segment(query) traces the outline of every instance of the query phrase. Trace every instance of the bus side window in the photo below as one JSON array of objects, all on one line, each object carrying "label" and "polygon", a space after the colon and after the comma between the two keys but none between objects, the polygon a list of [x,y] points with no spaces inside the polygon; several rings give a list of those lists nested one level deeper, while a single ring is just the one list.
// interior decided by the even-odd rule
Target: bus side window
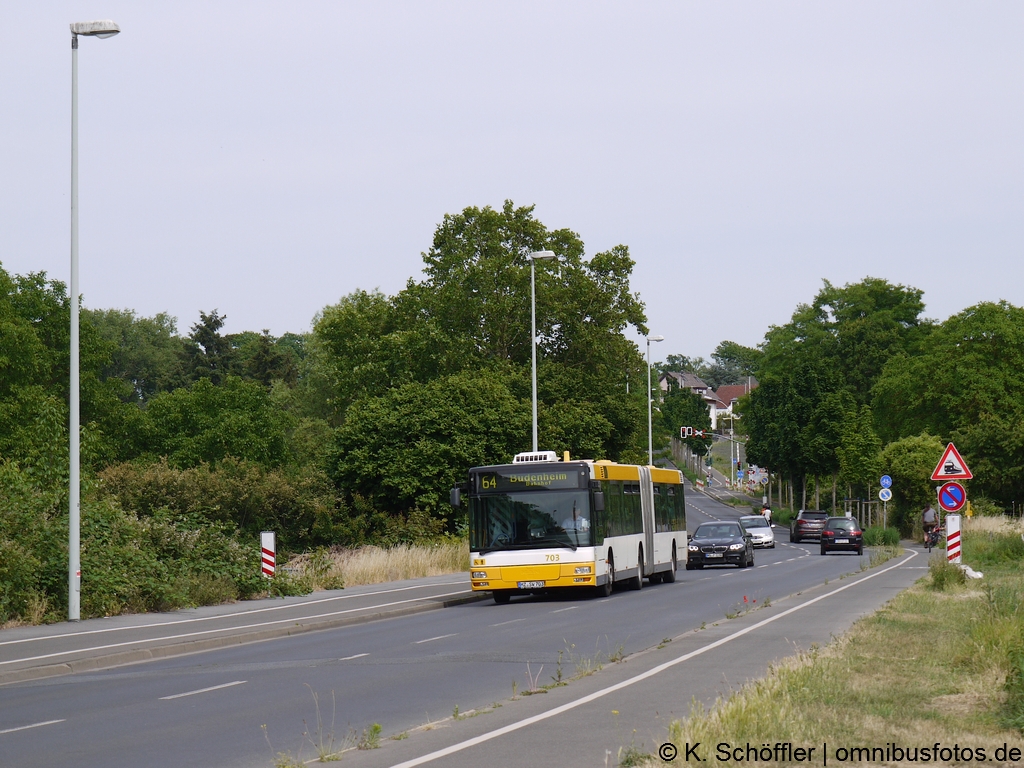
[{"label": "bus side window", "polygon": [[672,490],[671,486],[661,485],[654,485],[655,517],[655,530],[659,532],[665,532],[671,530],[671,508],[672,500],[670,497]]},{"label": "bus side window", "polygon": [[621,534],[622,498],[622,483],[618,481],[603,481],[602,486],[605,493],[605,537],[615,536]]},{"label": "bus side window", "polygon": [[685,499],[682,485],[678,489],[674,489],[673,508],[674,515],[673,530],[677,530],[681,531],[686,529],[685,504]]},{"label": "bus side window", "polygon": [[625,523],[627,527],[624,532],[632,534],[643,532],[643,525],[641,503],[640,487],[639,483],[627,483],[625,489]]}]

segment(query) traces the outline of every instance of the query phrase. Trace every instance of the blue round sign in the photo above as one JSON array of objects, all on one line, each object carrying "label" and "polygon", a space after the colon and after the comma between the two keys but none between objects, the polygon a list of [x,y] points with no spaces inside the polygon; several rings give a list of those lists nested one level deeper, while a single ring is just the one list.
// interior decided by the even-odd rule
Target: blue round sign
[{"label": "blue round sign", "polygon": [[892,485],[892,478],[888,475],[883,475],[880,479],[880,485],[884,488],[890,488]]},{"label": "blue round sign", "polygon": [[880,500],[886,502],[892,499],[892,491],[887,488],[882,488],[879,492],[879,496]]}]

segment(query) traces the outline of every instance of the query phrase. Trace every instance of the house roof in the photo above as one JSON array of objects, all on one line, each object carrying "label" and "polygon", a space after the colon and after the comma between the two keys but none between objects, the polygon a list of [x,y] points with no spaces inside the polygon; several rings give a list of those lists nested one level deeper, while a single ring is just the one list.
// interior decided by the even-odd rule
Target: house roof
[{"label": "house roof", "polygon": [[659,384],[665,384],[670,377],[680,389],[685,388],[695,390],[709,390],[710,386],[693,373],[671,371],[659,375]]},{"label": "house roof", "polygon": [[716,394],[727,406],[736,400],[745,395],[757,387],[757,382],[753,381],[749,384],[734,384],[721,386],[716,390]]}]

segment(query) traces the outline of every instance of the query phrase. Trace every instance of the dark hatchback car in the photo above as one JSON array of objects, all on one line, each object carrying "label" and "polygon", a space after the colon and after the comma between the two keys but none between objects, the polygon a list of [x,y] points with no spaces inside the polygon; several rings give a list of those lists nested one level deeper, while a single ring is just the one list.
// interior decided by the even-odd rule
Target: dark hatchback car
[{"label": "dark hatchback car", "polygon": [[790,541],[796,543],[808,538],[819,539],[828,516],[825,512],[810,510],[801,510],[791,523],[790,530]]},{"label": "dark hatchback car", "polygon": [[863,539],[862,530],[858,522],[852,518],[842,517],[829,517],[826,522],[821,534],[820,554],[824,555],[832,551],[853,551],[859,555],[863,554]]},{"label": "dark hatchback car", "polygon": [[754,566],[753,538],[738,522],[709,522],[701,525],[695,530],[688,544],[686,570],[701,569],[706,565],[735,565],[741,568]]}]

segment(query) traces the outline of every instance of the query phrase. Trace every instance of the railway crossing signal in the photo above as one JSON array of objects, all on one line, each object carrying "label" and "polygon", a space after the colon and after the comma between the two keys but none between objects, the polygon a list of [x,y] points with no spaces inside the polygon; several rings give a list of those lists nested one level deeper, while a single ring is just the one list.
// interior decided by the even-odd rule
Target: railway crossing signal
[{"label": "railway crossing signal", "polygon": [[680,428],[680,437],[684,439],[696,437],[701,438],[710,437],[710,433],[708,430],[700,429],[700,430],[688,426]]}]

